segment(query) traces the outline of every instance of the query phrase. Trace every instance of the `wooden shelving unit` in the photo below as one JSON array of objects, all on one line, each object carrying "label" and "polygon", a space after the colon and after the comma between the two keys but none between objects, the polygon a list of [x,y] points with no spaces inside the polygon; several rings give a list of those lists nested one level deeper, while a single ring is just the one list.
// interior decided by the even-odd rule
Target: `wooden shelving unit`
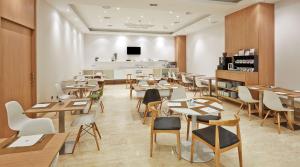
[{"label": "wooden shelving unit", "polygon": [[232,102],[241,103],[241,102],[238,98],[234,98],[222,95],[219,92],[219,90],[223,90],[227,92],[233,92],[237,93],[238,92],[235,86],[234,86],[230,88],[217,86],[219,85],[218,82],[221,82],[238,83],[241,85],[246,85],[244,86],[251,85],[257,85],[258,83],[258,72],[247,72],[237,71],[221,70],[217,70],[216,73],[216,91],[217,97],[232,101]]}]

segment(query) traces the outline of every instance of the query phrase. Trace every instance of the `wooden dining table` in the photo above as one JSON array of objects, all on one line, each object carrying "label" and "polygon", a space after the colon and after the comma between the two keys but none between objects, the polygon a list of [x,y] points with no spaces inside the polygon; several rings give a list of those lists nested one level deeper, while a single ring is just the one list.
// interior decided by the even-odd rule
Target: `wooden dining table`
[{"label": "wooden dining table", "polygon": [[[84,98],[82,99],[69,99],[64,101],[63,103],[59,102],[50,102],[38,103],[41,104],[49,103],[50,105],[46,107],[42,108],[32,108],[32,107],[24,111],[24,114],[43,114],[53,112],[58,112],[59,116],[58,118],[59,124],[58,128],[59,133],[65,133],[65,113],[68,111],[81,111],[85,109],[87,107],[91,107],[91,103],[90,99]],[[82,105],[74,105],[75,102],[86,102],[86,104]],[[64,154],[68,152],[65,151],[65,147],[63,146],[62,150],[60,153]]]},{"label": "wooden dining table", "polygon": [[[263,92],[264,90],[268,90],[272,91],[281,96],[287,97],[288,101],[290,102],[289,106],[293,108],[295,108],[295,98],[300,98],[300,91],[296,91],[284,88],[278,87],[273,87],[262,85],[256,85],[252,86],[248,86],[248,88],[249,90],[259,92],[259,117],[263,117],[264,106],[263,103]],[[295,112],[287,112],[288,119],[289,119],[294,126],[298,126],[295,124],[294,113]],[[300,128],[295,128],[298,129]]]},{"label": "wooden dining table", "polygon": [[0,141],[0,166],[3,167],[46,167],[50,166],[60,149],[63,145],[68,135],[68,133],[58,133],[54,134],[49,134],[44,136],[44,137],[40,143],[36,143],[35,145],[31,146],[15,148],[11,148],[7,147],[7,145],[15,140],[15,136],[14,136],[10,138],[1,138]]},{"label": "wooden dining table", "polygon": [[67,90],[71,90],[75,91],[73,90],[78,90],[79,94],[79,98],[84,98],[84,92],[88,91],[86,90],[91,90],[95,88],[97,85],[85,84],[74,84],[70,85],[66,85],[65,88]]}]

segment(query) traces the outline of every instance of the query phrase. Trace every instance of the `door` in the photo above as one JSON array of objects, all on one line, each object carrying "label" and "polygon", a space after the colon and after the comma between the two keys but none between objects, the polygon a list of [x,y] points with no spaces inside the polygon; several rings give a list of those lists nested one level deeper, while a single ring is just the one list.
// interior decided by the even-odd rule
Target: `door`
[{"label": "door", "polygon": [[3,131],[4,136],[8,136],[13,133],[7,126],[7,117],[4,105],[7,102],[13,100],[20,102],[24,109],[28,108],[32,105],[35,100],[35,82],[34,73],[35,69],[34,60],[34,47],[33,32],[31,29],[3,18],[1,18],[1,27],[0,31],[1,43],[1,75],[0,77],[2,90],[1,93],[1,99],[0,103],[1,107],[1,127]]}]

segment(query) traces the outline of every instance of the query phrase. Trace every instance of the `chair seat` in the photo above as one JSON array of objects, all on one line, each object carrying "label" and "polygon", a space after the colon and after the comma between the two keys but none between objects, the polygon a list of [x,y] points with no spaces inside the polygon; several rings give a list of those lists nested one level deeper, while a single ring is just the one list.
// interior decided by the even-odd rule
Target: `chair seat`
[{"label": "chair seat", "polygon": [[[239,142],[239,140],[235,134],[221,127],[219,127],[219,134],[220,148],[224,148],[230,146]],[[192,133],[202,139],[208,143],[213,146],[215,146],[215,134],[216,126],[210,126],[202,129],[194,130]]]},{"label": "chair seat", "polygon": [[180,118],[176,117],[158,117],[160,118],[156,118],[154,122],[154,130],[179,130],[181,129],[181,125]]},{"label": "chair seat", "polygon": [[87,114],[83,114],[75,119],[71,124],[71,126],[75,127],[73,126],[88,125],[94,123],[96,118],[95,117],[96,111],[91,111]]},{"label": "chair seat", "polygon": [[[219,120],[222,118],[220,116],[214,115],[199,115],[201,116],[197,116],[197,121],[199,122],[203,122],[207,123],[211,120]],[[187,118],[192,119],[192,116],[190,115],[187,116],[189,117]]]}]

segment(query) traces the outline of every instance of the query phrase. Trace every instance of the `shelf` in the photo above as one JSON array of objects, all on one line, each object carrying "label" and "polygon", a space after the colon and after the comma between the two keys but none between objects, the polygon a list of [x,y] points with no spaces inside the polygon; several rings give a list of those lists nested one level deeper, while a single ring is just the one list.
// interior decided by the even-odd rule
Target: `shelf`
[{"label": "shelf", "polygon": [[238,103],[242,103],[242,101],[241,100],[229,97],[220,95],[218,94],[217,96],[225,99],[231,101]]},{"label": "shelf", "polygon": [[229,88],[220,87],[218,86],[219,89],[222,89],[235,92],[238,92],[238,90]]}]

